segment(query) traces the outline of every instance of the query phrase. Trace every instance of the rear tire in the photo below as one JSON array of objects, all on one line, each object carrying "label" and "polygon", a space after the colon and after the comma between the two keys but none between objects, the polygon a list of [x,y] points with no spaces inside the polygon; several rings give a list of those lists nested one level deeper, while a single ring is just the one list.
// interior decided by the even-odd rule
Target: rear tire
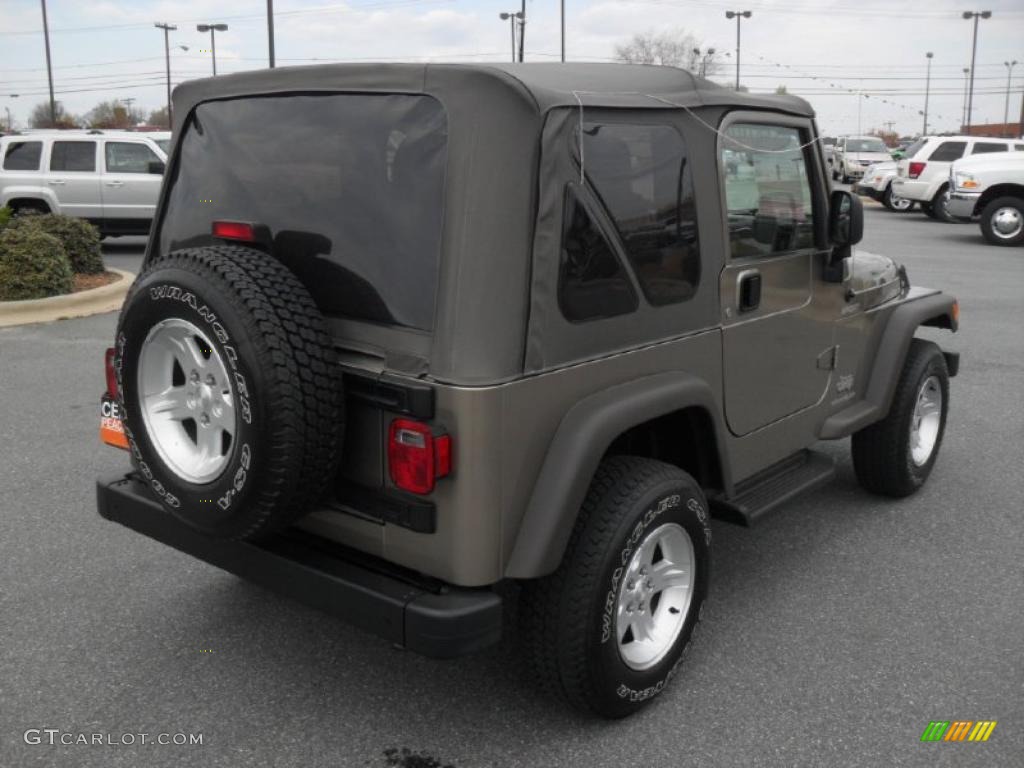
[{"label": "rear tire", "polygon": [[980,226],[982,234],[989,243],[1002,246],[1012,246],[1024,244],[1024,199],[1012,197],[1000,197],[987,204],[981,215]]},{"label": "rear tire", "polygon": [[884,419],[855,433],[852,438],[852,459],[858,481],[867,491],[893,497],[905,497],[917,491],[927,479],[936,461],[943,437],[948,408],[949,392],[949,376],[944,356],[936,344],[915,338],[911,343],[889,412]]},{"label": "rear tire", "polygon": [[257,249],[222,245],[176,251],[152,260],[133,285],[122,310],[117,331],[115,366],[126,434],[135,464],[165,507],[186,524],[213,536],[248,539],[263,536],[290,524],[316,502],[336,476],[343,425],[340,376],[324,320],[306,289],[286,267]]},{"label": "rear tire", "polygon": [[531,660],[542,686],[578,709],[615,719],[635,712],[664,690],[684,655],[701,614],[708,587],[711,530],[705,497],[696,482],[680,469],[657,461],[634,457],[610,457],[600,464],[578,517],[562,562],[551,576],[526,583],[522,597],[524,633]]},{"label": "rear tire", "polygon": [[886,188],[883,194],[882,203],[888,209],[895,212],[903,213],[911,211],[914,206],[914,201],[894,195],[891,183]]}]

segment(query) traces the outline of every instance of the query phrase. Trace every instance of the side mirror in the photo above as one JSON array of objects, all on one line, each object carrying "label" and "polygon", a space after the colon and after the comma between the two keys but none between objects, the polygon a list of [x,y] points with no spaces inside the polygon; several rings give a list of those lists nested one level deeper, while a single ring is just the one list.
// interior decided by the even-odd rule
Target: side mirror
[{"label": "side mirror", "polygon": [[156,160],[158,161],[150,161],[148,164],[148,173],[151,174],[161,175],[164,174],[166,167],[165,163],[162,161]]},{"label": "side mirror", "polygon": [[831,244],[847,251],[843,257],[848,254],[849,247],[861,241],[863,234],[863,206],[859,198],[847,191],[841,190],[832,191],[830,200],[829,223],[829,239]]}]

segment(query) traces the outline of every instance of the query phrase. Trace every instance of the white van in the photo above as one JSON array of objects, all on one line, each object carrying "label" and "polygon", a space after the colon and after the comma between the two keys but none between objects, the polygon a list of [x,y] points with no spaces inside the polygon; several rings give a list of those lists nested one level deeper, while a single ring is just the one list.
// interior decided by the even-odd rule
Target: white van
[{"label": "white van", "polygon": [[151,135],[131,132],[95,131],[47,131],[10,135],[0,138],[0,205],[6,205],[18,212],[26,209],[63,214],[87,219],[99,227],[102,235],[148,234],[165,170],[167,155]]},{"label": "white van", "polygon": [[893,182],[893,192],[901,197],[919,202],[922,210],[931,217],[944,221],[957,220],[946,210],[949,199],[949,174],[952,163],[960,158],[979,154],[1017,150],[1024,151],[1024,141],[963,135],[957,136],[923,137],[909,147],[897,166],[897,177]]}]

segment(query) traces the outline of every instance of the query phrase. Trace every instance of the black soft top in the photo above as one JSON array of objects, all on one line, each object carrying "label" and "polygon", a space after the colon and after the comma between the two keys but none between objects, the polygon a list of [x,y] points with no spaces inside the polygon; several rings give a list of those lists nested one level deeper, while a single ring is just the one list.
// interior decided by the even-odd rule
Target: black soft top
[{"label": "black soft top", "polygon": [[[477,63],[469,64],[333,64],[260,70],[186,82],[174,90],[176,128],[195,105],[206,100],[267,93],[332,91],[421,93],[437,96],[450,111],[457,101],[473,106],[486,97],[492,107],[495,92],[504,93],[509,102],[526,100],[539,115],[557,107],[580,106],[623,108],[667,108],[711,106],[731,106],[755,109],[769,109],[812,118],[814,113],[807,101],[794,96],[750,94],[727,89],[675,67],[601,63],[537,63],[515,64]],[[518,113],[522,106],[517,104],[509,109]]]}]

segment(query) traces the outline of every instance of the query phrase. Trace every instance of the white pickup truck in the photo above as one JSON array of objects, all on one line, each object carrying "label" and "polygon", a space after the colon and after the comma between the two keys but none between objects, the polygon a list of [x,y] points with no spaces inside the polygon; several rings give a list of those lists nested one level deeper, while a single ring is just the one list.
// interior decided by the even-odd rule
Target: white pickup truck
[{"label": "white pickup truck", "polygon": [[946,210],[956,218],[972,220],[978,217],[982,234],[989,243],[1003,246],[1024,245],[1024,151],[995,153],[970,157],[957,161],[951,166],[949,180],[950,198]]}]

